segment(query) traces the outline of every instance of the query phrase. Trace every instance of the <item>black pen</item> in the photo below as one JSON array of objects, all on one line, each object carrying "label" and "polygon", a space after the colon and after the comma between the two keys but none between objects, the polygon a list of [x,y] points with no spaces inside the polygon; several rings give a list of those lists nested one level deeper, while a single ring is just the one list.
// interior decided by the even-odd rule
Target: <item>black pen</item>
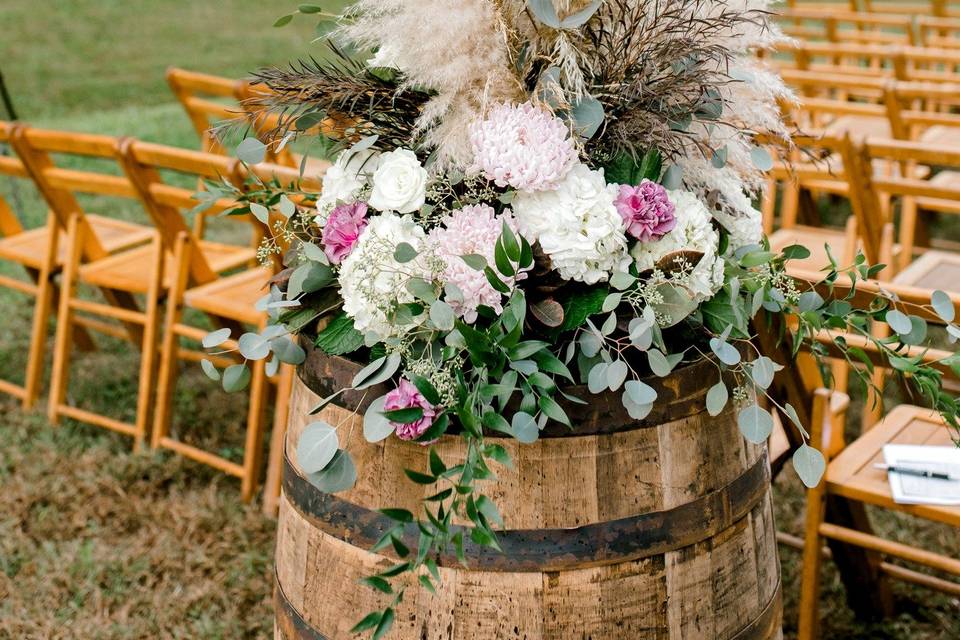
[{"label": "black pen", "polygon": [[947,473],[911,468],[894,466],[883,464],[875,464],[876,468],[885,470],[892,473],[898,473],[904,475],[908,475],[948,481],[960,479],[952,477]]}]

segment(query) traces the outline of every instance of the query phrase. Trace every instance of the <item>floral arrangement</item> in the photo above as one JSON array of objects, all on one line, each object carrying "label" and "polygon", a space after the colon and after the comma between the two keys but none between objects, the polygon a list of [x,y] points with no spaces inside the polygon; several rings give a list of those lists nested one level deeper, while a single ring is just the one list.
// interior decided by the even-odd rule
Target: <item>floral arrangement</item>
[{"label": "floral arrangement", "polygon": [[[351,385],[357,391],[387,382],[393,389],[375,401],[364,417],[363,432],[371,443],[394,437],[428,446],[445,434],[464,438],[466,457],[452,465],[431,451],[429,469],[406,470],[412,482],[447,486],[424,503],[423,513],[384,509],[396,524],[374,548],[393,547],[402,561],[367,582],[393,597],[393,604],[364,618],[355,629],[386,634],[411,573],[428,590],[440,579],[433,557],[450,544],[462,551],[463,533],[450,534],[452,522],[469,522],[472,541],[496,548],[500,515],[481,487],[510,456],[483,436],[494,433],[533,443],[550,421],[575,429],[563,407],[586,401],[564,391],[578,382],[592,393],[618,393],[630,416],[642,421],[658,399],[646,376],[665,376],[692,361],[710,357],[718,371],[705,403],[711,416],[734,410],[747,440],[765,442],[774,420],[757,396],[762,396],[807,436],[793,408],[766,393],[781,366],[753,346],[754,319],[762,311],[791,320],[800,342],[829,327],[869,335],[869,322],[883,320],[896,302],[883,298],[862,311],[843,301],[829,301],[786,276],[785,262],[810,255],[804,246],[771,253],[753,202],[772,160],[757,136],[790,144],[776,102],[790,93],[753,55],[782,37],[768,19],[766,0],[360,0],[338,16],[327,16],[321,7],[303,4],[298,13],[322,16],[329,49],[322,61],[260,71],[256,79],[269,89],[248,104],[255,117],[274,116],[277,124],[267,144],[280,145],[318,129],[334,142],[333,159],[318,195],[268,185],[244,194],[247,210],[266,222],[269,208],[278,208],[286,217],[261,249],[265,259],[290,243],[285,269],[261,304],[274,321],[264,332],[240,337],[244,358],[299,363],[305,354],[286,334],[297,333],[330,355],[343,355],[365,363]],[[299,464],[322,491],[348,489],[356,475],[349,452],[339,449],[338,425],[310,423],[297,446]],[[916,362],[909,383],[956,424],[954,399],[940,391],[939,372]],[[815,486],[823,472],[823,456],[805,444],[793,459],[804,482]],[[859,261],[853,265],[828,267],[825,278],[869,278],[878,270]],[[892,359],[918,336],[908,331],[874,344]],[[261,160],[266,143],[250,138],[237,151],[247,163]],[[245,383],[244,364],[223,371],[224,387],[239,388]],[[403,526],[419,523],[419,548],[410,551],[401,540]],[[211,334],[210,348],[226,336]]]}]

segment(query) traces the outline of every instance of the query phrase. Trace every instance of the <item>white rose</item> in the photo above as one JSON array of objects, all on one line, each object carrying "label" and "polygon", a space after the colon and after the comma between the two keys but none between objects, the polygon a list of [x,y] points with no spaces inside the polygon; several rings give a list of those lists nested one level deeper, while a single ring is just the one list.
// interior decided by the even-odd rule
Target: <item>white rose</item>
[{"label": "white rose", "polygon": [[368,204],[375,209],[382,211],[395,211],[401,213],[409,213],[419,210],[425,202],[428,173],[411,150],[399,149],[381,155],[378,167],[373,175],[373,188]]},{"label": "white rose", "polygon": [[354,152],[347,150],[340,154],[334,164],[327,169],[322,179],[322,191],[317,203],[318,212],[324,217],[340,202],[350,202],[354,200],[357,194],[365,185],[369,176],[377,168],[378,158],[376,152],[369,150]]}]

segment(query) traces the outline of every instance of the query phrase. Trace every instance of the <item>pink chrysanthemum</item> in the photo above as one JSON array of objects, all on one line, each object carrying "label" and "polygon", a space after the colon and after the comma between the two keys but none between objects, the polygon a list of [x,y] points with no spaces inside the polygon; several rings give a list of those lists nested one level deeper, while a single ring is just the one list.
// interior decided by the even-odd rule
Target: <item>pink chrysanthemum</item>
[{"label": "pink chrysanthemum", "polygon": [[660,185],[649,180],[643,180],[639,186],[621,185],[615,205],[626,225],[626,229],[629,234],[643,242],[658,240],[676,227],[675,207],[664,188]]},{"label": "pink chrysanthemum", "polygon": [[462,292],[463,300],[447,299],[453,310],[469,324],[477,319],[477,310],[480,305],[489,306],[499,313],[502,309],[502,296],[489,282],[483,272],[473,269],[463,260],[461,256],[476,254],[485,257],[489,265],[494,265],[494,250],[505,220],[512,230],[516,231],[518,225],[511,214],[497,216],[491,207],[483,204],[464,207],[443,219],[444,226],[431,231],[430,242],[435,248],[437,255],[444,260],[446,267],[442,277],[444,282],[454,285]]},{"label": "pink chrysanthemum", "polygon": [[527,192],[553,189],[565,176],[578,157],[567,126],[561,120],[548,112],[529,103],[519,105],[499,104],[490,110],[485,120],[476,123],[471,127],[470,138],[474,153],[476,168],[499,187],[510,187]]},{"label": "pink chrysanthemum", "polygon": [[367,204],[362,202],[356,202],[337,206],[330,214],[323,229],[322,242],[324,252],[332,264],[340,264],[345,257],[351,252],[368,222],[366,216],[368,208]]},{"label": "pink chrysanthemum", "polygon": [[401,379],[399,385],[394,389],[386,394],[384,404],[384,410],[389,411],[401,409],[418,408],[422,409],[423,413],[422,417],[412,423],[401,423],[391,422],[395,429],[396,436],[404,440],[414,440],[427,431],[432,424],[436,413],[435,407],[429,403],[415,386],[405,379]]}]

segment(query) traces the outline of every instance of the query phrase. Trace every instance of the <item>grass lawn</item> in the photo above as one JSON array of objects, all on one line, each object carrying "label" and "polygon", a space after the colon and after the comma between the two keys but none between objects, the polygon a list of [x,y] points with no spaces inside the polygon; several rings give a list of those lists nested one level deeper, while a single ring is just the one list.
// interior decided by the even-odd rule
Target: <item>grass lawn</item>
[{"label": "grass lawn", "polygon": [[[67,421],[57,429],[47,424],[42,409],[25,414],[11,398],[0,395],[0,640],[44,638],[265,638],[272,633],[271,593],[274,522],[239,501],[239,482],[169,454],[131,455],[127,438]],[[266,3],[255,0],[152,0],[145,2],[102,0],[38,3],[33,0],[1,0],[0,68],[22,119],[36,125],[133,136],[197,149],[198,142],[188,120],[165,86],[163,71],[169,64],[235,77],[262,64],[279,64],[310,51],[311,25],[304,18],[281,30],[270,27],[275,18],[296,6],[295,2]],[[833,568],[828,562],[822,604],[825,638],[940,640],[960,637],[960,602],[925,591],[897,584],[901,612],[895,619],[868,626],[854,621]],[[182,436],[231,456],[238,456],[245,410],[243,398],[226,396],[190,366],[175,403]],[[70,395],[78,402],[128,420],[134,414],[137,356],[125,343],[103,339],[97,352],[77,357]],[[21,378],[31,310],[19,295],[0,289],[0,378]],[[916,527],[904,518],[876,518],[879,529],[960,556],[958,532],[932,526]],[[778,526],[797,535],[802,529],[802,490],[789,468],[776,483]],[[30,186],[0,178],[0,194],[15,204],[27,226],[41,225],[46,209]],[[794,637],[799,579],[798,554],[782,549],[787,638]],[[95,200],[83,202],[107,214],[144,219],[132,204]],[[17,270],[0,262],[0,273],[11,274]]]}]

